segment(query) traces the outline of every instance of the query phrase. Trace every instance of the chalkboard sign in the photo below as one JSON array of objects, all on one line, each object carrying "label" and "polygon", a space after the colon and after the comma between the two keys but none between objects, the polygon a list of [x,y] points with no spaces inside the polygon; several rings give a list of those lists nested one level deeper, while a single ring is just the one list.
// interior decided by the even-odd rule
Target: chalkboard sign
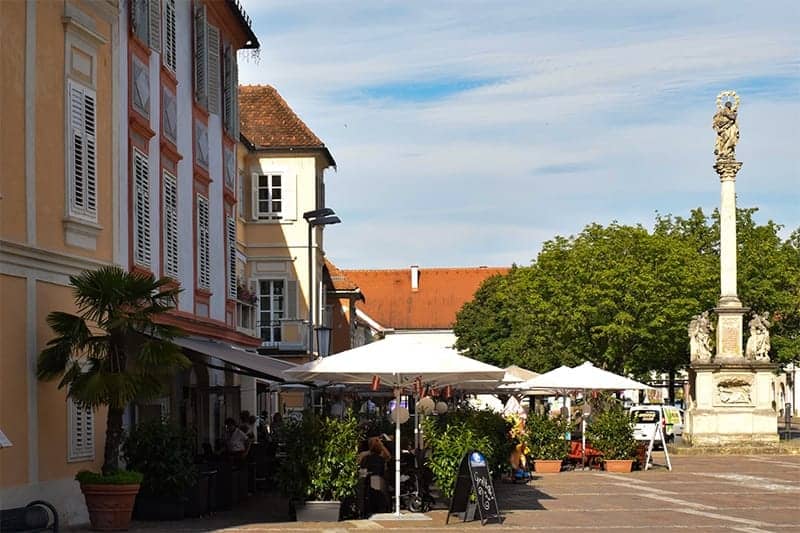
[{"label": "chalkboard sign", "polygon": [[467,512],[470,495],[474,493],[476,497],[476,509],[483,525],[491,519],[500,519],[498,503],[486,460],[484,455],[476,450],[472,450],[462,458],[446,522],[449,523],[450,514],[464,512],[464,521],[468,519]]}]

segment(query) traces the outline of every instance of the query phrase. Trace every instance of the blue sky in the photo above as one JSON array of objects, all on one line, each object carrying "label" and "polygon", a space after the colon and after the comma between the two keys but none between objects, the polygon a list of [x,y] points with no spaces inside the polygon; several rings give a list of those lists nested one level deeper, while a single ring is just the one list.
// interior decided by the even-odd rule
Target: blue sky
[{"label": "blue sky", "polygon": [[785,235],[800,225],[800,10],[798,2],[637,2],[581,2],[483,1],[397,2],[281,0],[244,0],[262,46],[259,60],[244,60],[240,68],[240,82],[272,84],[335,155],[339,171],[326,173],[327,200],[344,222],[326,229],[326,253],[342,268],[382,268],[529,264],[547,238],[579,232],[588,222],[652,223],[655,212],[683,215],[699,205],[709,212],[718,204],[719,182],[712,169],[714,136],[711,126],[717,92],[733,88],[741,95],[739,160],[745,162],[736,184],[740,207],[760,207],[759,220],[771,219],[786,226]]}]

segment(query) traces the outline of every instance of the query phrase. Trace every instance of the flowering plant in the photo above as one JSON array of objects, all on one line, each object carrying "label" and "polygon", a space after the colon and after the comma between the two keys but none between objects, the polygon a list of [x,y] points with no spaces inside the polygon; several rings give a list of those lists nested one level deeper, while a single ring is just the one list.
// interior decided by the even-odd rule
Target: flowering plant
[{"label": "flowering plant", "polygon": [[237,286],[237,298],[241,301],[253,305],[257,302],[258,298],[257,293],[248,289],[244,284],[238,283]]}]

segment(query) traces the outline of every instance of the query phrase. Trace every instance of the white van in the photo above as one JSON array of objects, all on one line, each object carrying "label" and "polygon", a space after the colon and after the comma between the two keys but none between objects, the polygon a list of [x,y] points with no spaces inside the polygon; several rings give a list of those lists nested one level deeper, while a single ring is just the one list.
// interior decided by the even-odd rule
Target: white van
[{"label": "white van", "polygon": [[634,425],[634,439],[641,441],[650,441],[656,430],[657,424],[661,425],[663,433],[667,442],[673,442],[675,435],[682,436],[683,428],[683,419],[681,410],[676,407],[668,405],[652,404],[645,404],[643,405],[632,406],[630,411]]}]

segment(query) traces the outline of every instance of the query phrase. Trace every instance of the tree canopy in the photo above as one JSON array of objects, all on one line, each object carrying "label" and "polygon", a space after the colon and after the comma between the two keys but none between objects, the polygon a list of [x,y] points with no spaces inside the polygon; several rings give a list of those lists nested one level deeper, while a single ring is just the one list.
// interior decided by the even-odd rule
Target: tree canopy
[{"label": "tree canopy", "polygon": [[[528,267],[514,267],[506,274],[488,279],[458,314],[454,329],[458,338],[456,346],[474,358],[500,366],[515,364],[541,372],[563,365],[574,365],[586,360],[612,371],[644,376],[650,371],[673,372],[689,363],[687,325],[692,316],[715,307],[719,294],[719,217],[716,211],[708,217],[698,208],[685,217],[657,215],[652,232],[642,226],[589,224],[578,236],[556,237],[546,242],[535,261]],[[756,312],[769,311],[773,317],[771,360],[785,363],[800,357],[800,229],[784,240],[780,236],[781,226],[771,221],[761,226],[752,219],[756,209],[739,209],[737,214],[738,258],[738,294],[744,305]]]}]

